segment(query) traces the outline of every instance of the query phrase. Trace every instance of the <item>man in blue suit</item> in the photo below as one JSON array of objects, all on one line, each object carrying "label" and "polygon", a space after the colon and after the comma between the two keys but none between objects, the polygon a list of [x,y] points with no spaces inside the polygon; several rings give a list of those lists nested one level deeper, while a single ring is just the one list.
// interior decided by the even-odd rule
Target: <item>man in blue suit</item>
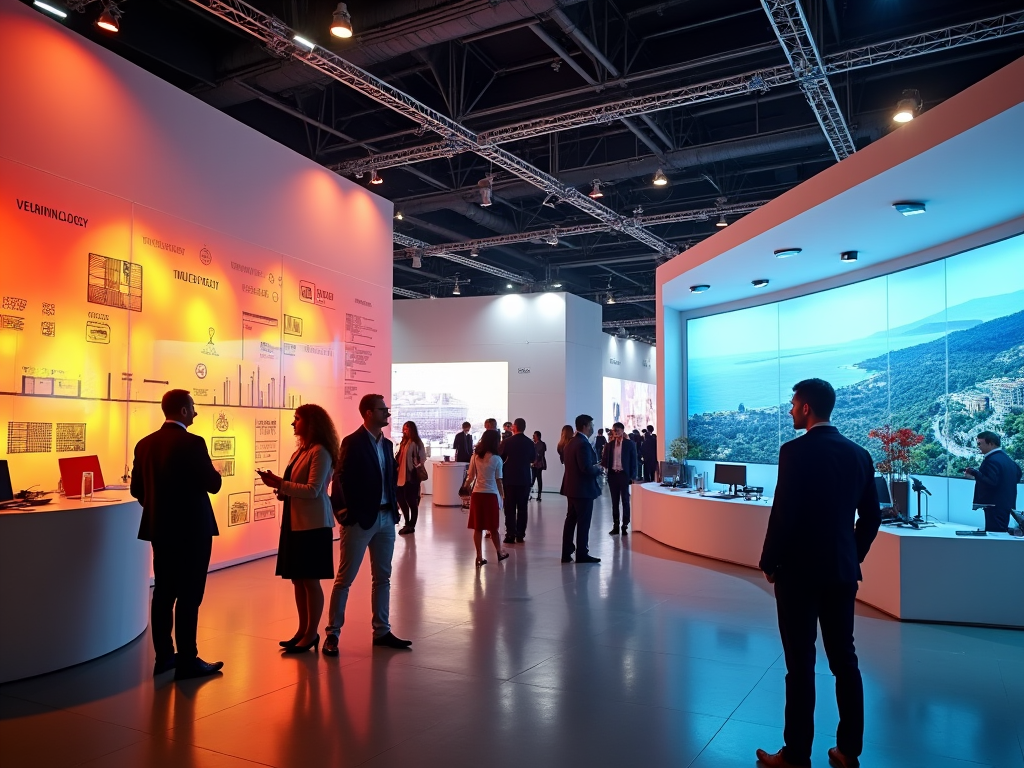
[{"label": "man in blue suit", "polygon": [[964,474],[976,481],[973,503],[977,505],[993,505],[984,507],[985,531],[1006,533],[1009,526],[1009,513],[1016,505],[1017,485],[1021,482],[1022,474],[1021,467],[1001,449],[1001,438],[997,433],[989,431],[978,433],[976,443],[984,458],[978,469],[966,468]]},{"label": "man in blue suit", "polygon": [[810,765],[814,725],[816,633],[819,624],[830,671],[834,674],[839,717],[835,747],[828,750],[829,762],[836,768],[857,768],[862,748],[864,721],[863,685],[854,644],[854,604],[863,562],[880,526],[881,517],[872,461],[867,451],[841,435],[829,420],[836,398],[833,387],[822,379],[808,379],[795,384],[791,412],[794,428],[807,433],[781,446],[778,467],[778,480],[759,566],[769,582],[774,584],[779,625],[786,667],[785,747],[773,754],[757,749],[757,759],[770,768]]},{"label": "man in blue suit", "polygon": [[[567,497],[567,515],[563,531],[562,554],[561,562],[566,563],[572,562],[572,555],[575,550],[577,563],[597,563],[601,560],[589,554],[589,535],[594,501],[601,493],[598,479],[602,470],[589,438],[593,433],[593,417],[583,414],[575,418],[576,433],[563,449],[564,472],[560,493]],[[574,532],[576,539],[575,547],[573,543]]]},{"label": "man in blue suit", "polygon": [[[605,449],[601,464],[607,473],[608,486],[611,494],[613,513],[613,527],[609,534],[614,535],[627,535],[630,521],[630,486],[637,470],[637,457],[635,444],[625,436],[623,423],[616,422],[611,431],[612,439]],[[621,528],[620,530],[620,501],[622,509]]]}]

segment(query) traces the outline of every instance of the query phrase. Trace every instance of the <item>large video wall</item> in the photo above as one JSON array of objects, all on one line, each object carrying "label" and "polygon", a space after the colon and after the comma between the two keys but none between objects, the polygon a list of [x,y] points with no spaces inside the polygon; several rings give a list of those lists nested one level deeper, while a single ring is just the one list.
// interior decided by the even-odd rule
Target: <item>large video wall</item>
[{"label": "large video wall", "polygon": [[1007,454],[1024,462],[1024,235],[907,270],[803,297],[687,321],[687,434],[693,444],[690,457],[775,465],[780,444],[796,436],[788,412],[793,383],[815,376],[831,381],[838,394],[833,420],[841,432],[880,458],[880,443],[868,437],[869,430],[887,425],[911,429],[923,436],[912,457],[913,474],[961,477],[965,467],[977,465],[980,458],[973,439],[979,431],[990,430],[1001,434]]},{"label": "large video wall", "polygon": [[643,430],[649,425],[654,426],[657,433],[656,405],[657,399],[657,384],[615,378],[605,376],[603,380],[603,415],[602,422],[599,426],[609,428],[616,422],[622,422],[627,433],[637,430]]},{"label": "large video wall", "polygon": [[355,421],[357,399],[367,392],[388,391],[390,300],[387,290],[30,168],[0,158],[0,249],[4,263],[0,317],[0,421],[3,457],[8,460],[15,488],[55,489],[59,458],[97,454],[106,483],[120,483],[130,470],[135,442],[164,421],[158,403],[165,390],[182,387],[193,394],[199,414],[191,431],[204,437],[225,485],[213,500],[221,531],[219,560],[276,546],[278,503],[254,475],[257,466],[282,472],[293,449],[292,410],[302,402],[323,404],[342,431],[344,421]]}]

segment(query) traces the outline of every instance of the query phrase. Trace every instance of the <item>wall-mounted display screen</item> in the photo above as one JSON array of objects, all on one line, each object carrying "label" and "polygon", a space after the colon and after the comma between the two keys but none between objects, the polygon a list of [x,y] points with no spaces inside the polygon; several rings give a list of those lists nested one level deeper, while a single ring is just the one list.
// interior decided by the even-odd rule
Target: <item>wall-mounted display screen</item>
[{"label": "wall-mounted display screen", "polygon": [[415,422],[423,442],[437,449],[448,449],[465,421],[471,422],[471,435],[479,439],[486,418],[495,418],[500,426],[508,419],[508,362],[478,362],[393,364],[391,369],[392,383],[391,407],[392,415],[392,432],[397,441],[402,424],[407,421]]},{"label": "wall-mounted display screen", "polygon": [[642,430],[649,425],[654,426],[657,433],[656,405],[657,399],[656,392],[658,387],[654,384],[608,377],[603,377],[603,419],[601,424],[594,427],[610,428],[615,422],[623,423],[628,434],[634,429]]},{"label": "wall-mounted display screen", "polygon": [[687,321],[687,422],[692,458],[768,464],[776,464],[780,444],[796,436],[788,412],[793,383],[816,376],[831,381],[838,394],[833,420],[842,433],[881,458],[879,441],[869,438],[868,431],[888,425],[915,430],[924,439],[912,449],[911,470],[914,474],[962,476],[964,468],[980,462],[973,438],[983,429],[1001,434],[1005,451],[1019,461],[1024,460],[1024,236],[1019,236],[915,268],[794,299]]}]

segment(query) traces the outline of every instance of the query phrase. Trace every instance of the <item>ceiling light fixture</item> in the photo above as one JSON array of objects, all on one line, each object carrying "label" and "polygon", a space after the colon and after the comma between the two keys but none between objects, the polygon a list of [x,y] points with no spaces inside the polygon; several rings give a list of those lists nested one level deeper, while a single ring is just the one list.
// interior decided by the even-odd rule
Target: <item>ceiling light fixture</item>
[{"label": "ceiling light fixture", "polygon": [[293,41],[297,44],[308,49],[308,51],[313,51],[315,47],[315,43],[312,42],[305,38],[298,35],[293,36]]},{"label": "ceiling light fixture", "polygon": [[618,327],[617,335],[620,337],[624,338],[627,336],[627,332],[623,326]]},{"label": "ceiling light fixture", "polygon": [[470,255],[473,258],[478,258],[479,256],[479,249],[475,247],[474,246],[471,250]]},{"label": "ceiling light fixture", "polygon": [[39,0],[34,0],[34,5],[44,11],[45,11],[58,18],[63,19],[67,18],[67,13],[64,11],[50,4],[42,2]]},{"label": "ceiling light fixture", "polygon": [[97,27],[108,32],[119,33],[119,23],[118,19],[120,12],[115,4],[106,5],[95,23]]},{"label": "ceiling light fixture", "polygon": [[774,251],[774,256],[779,259],[788,258],[800,254],[803,250],[800,248],[782,248]]},{"label": "ceiling light fixture", "polygon": [[606,304],[611,305],[615,304],[616,303],[614,295],[610,292],[608,292],[606,300]]},{"label": "ceiling light fixture", "polygon": [[840,256],[841,261],[845,263],[850,263],[858,261],[858,251],[854,250],[842,252]]},{"label": "ceiling light fixture", "polygon": [[458,297],[461,293],[458,274],[456,274],[455,283],[453,290],[453,295]]},{"label": "ceiling light fixture", "polygon": [[769,285],[769,279],[756,279],[752,281],[752,285],[756,288],[763,288]]},{"label": "ceiling light fixture", "polygon": [[903,201],[893,203],[893,208],[898,212],[905,216],[911,216],[926,213],[926,206],[924,202]]},{"label": "ceiling light fixture", "polygon": [[915,89],[904,90],[900,99],[897,104],[896,112],[893,116],[893,122],[902,123],[910,122],[920,111],[922,107],[922,103],[919,92]]},{"label": "ceiling light fixture", "polygon": [[706,284],[701,284],[697,285],[689,286],[689,291],[692,293],[701,293],[705,292],[709,290],[711,286]]},{"label": "ceiling light fixture", "polygon": [[383,179],[377,174],[376,170],[371,170],[371,177],[368,183],[375,185],[379,185],[383,183]]},{"label": "ceiling light fixture", "polygon": [[509,283],[506,285],[506,289],[510,290],[513,289],[513,285],[510,283]]},{"label": "ceiling light fixture", "polygon": [[556,234],[552,231],[545,239],[546,243],[552,246],[558,246],[558,238]]},{"label": "ceiling light fixture", "polygon": [[592,190],[588,194],[589,198],[596,199],[601,198],[604,196],[600,188],[601,183],[599,179],[594,179],[592,183]]},{"label": "ceiling light fixture", "polygon": [[653,181],[653,185],[658,186],[666,186],[668,183],[668,179],[661,168],[659,168],[654,176]]},{"label": "ceiling light fixture", "polygon": [[483,207],[489,207],[492,203],[492,195],[493,191],[492,182],[493,177],[487,176],[476,183],[479,190],[481,199],[480,204]]},{"label": "ceiling light fixture", "polygon": [[412,262],[411,266],[415,269],[420,269],[422,266],[422,260],[420,255],[412,255]]},{"label": "ceiling light fixture", "polygon": [[724,228],[728,226],[728,223],[725,218],[725,213],[721,213],[719,219],[716,223],[716,227],[720,228]]},{"label": "ceiling light fixture", "polygon": [[344,39],[351,38],[353,33],[351,21],[351,16],[347,9],[347,4],[340,1],[337,7],[333,14],[330,31],[333,36]]},{"label": "ceiling light fixture", "polygon": [[396,213],[395,218],[400,221],[404,219],[403,215],[400,211]]},{"label": "ceiling light fixture", "polygon": [[564,286],[563,285],[560,281],[556,279],[552,284],[551,282],[551,287],[555,289],[560,289]]},{"label": "ceiling light fixture", "polygon": [[551,208],[555,208],[556,205],[559,201],[554,193],[547,194],[542,203],[543,206]]}]

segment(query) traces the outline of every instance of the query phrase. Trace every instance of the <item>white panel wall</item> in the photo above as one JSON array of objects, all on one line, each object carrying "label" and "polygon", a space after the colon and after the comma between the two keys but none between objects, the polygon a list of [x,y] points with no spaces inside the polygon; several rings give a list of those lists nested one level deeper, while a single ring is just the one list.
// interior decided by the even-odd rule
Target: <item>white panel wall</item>
[{"label": "white panel wall", "polygon": [[639,341],[621,338],[602,332],[603,351],[602,360],[602,376],[652,384],[657,384],[656,350],[654,346]]}]

